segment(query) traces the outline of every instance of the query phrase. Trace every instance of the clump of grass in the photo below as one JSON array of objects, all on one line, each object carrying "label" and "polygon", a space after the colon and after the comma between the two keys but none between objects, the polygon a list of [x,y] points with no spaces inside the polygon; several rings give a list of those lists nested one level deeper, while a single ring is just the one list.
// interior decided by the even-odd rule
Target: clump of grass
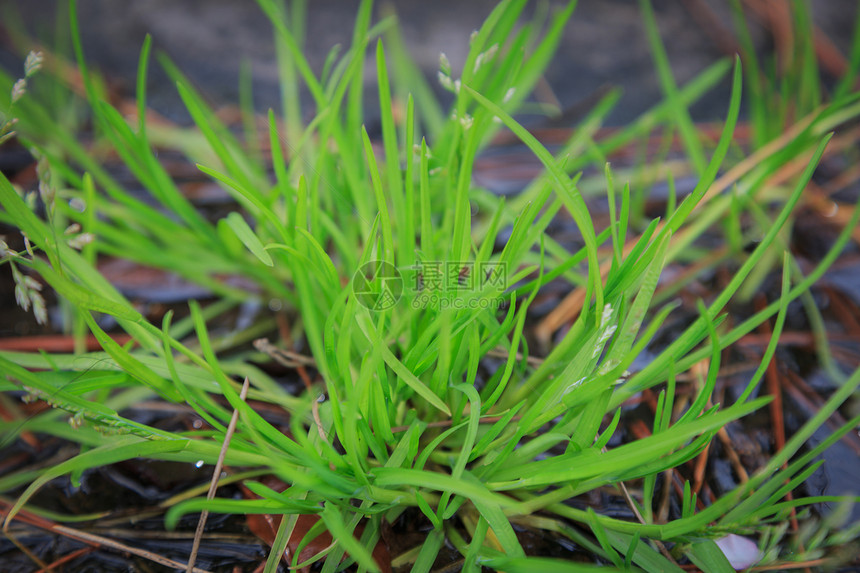
[{"label": "clump of grass", "polygon": [[[29,242],[26,254],[5,250],[2,261],[40,277],[64,300],[75,332],[94,334],[103,352],[58,355],[0,352],[4,391],[47,401],[56,408],[18,424],[3,424],[8,441],[25,429],[80,442],[82,453],[49,468],[0,477],[0,491],[27,486],[5,518],[8,525],[38,489],[53,478],[136,457],[216,464],[234,410],[239,414],[223,463],[250,471],[244,483],[259,499],[192,498],[165,507],[168,527],[190,511],[284,514],[265,571],[275,571],[301,514],[321,518],[305,539],[326,527],[338,542],[317,557],[325,571],[338,570],[344,556],[364,570],[380,570],[372,555],[383,524],[416,507],[433,527],[423,544],[396,558],[394,564],[428,572],[446,540],[461,553],[465,571],[573,567],[560,561],[526,555],[514,527],[525,527],[569,538],[616,567],[677,571],[684,557],[709,572],[730,566],[714,540],[730,533],[769,532],[795,508],[824,499],[782,500],[817,467],[816,456],[860,421],[857,417],[822,443],[797,456],[807,439],[858,388],[860,370],[848,376],[821,410],[752,478],[702,509],[686,481],[679,516],[663,522],[654,509],[658,475],[700,455],[721,427],[767,404],[769,397],[752,397],[775,351],[790,302],[804,295],[848,243],[859,209],[816,268],[805,276],[795,273],[780,234],[832,139],[828,132],[857,115],[857,98],[850,93],[814,112],[802,129],[757,152],[755,165],[732,157],[742,96],[741,63],[721,62],[682,88],[675,85],[647,2],[642,2],[667,99],[635,123],[604,140],[594,134],[618,97],[607,95],[555,156],[514,118],[550,60],[575,1],[543,20],[517,27],[525,1],[502,1],[472,38],[468,57],[459,77],[443,58],[439,78],[455,99],[444,113],[414,65],[404,56],[393,17],[371,26],[371,3],[361,2],[349,50],[331,53],[322,75],[315,75],[301,51],[302,4],[257,0],[273,23],[283,87],[285,128],[273,110],[267,116],[268,159],[261,152],[252,110],[246,109],[247,146],[213,112],[168,58],[161,57],[196,127],[168,133],[147,121],[146,81],[152,43],[147,39],[140,53],[136,118],[126,118],[110,103],[85,61],[71,3],[72,39],[95,134],[112,148],[156,205],[142,200],[114,178],[93,149],[83,145],[35,98],[15,100],[20,139],[42,157],[43,217],[33,199],[0,177],[1,221],[16,226]],[[699,316],[644,366],[634,368],[676,306],[656,299],[661,273],[715,223],[749,210],[764,222],[753,251],[733,250],[738,269],[724,290],[699,306]],[[278,302],[309,355],[316,378],[301,396],[290,395],[257,365],[259,352],[221,352],[224,341],[210,337],[209,323],[248,299]],[[698,184],[662,218],[644,222],[631,211],[635,198],[605,157],[659,127],[678,130]],[[171,271],[210,290],[214,302],[189,301],[189,317],[153,324],[99,274],[93,263],[104,254]],[[509,203],[473,185],[475,159],[502,128],[512,132],[542,163],[546,171]],[[195,209],[154,153],[169,141],[236,200],[237,209],[214,223]],[[758,368],[734,404],[712,403],[724,349],[772,317],[774,334]],[[528,346],[529,304],[553,280],[581,294],[579,311],[539,361]],[[743,323],[726,324],[726,307],[766,260],[782,260],[782,295]],[[149,396],[188,404],[207,425],[204,431],[168,432],[127,418],[122,410]],[[723,128],[716,143],[703,141],[686,112],[693,101],[731,70],[733,87]],[[661,388],[651,436],[610,447],[626,400],[649,388]],[[381,118],[381,149],[374,148],[362,121],[362,65],[369,50],[375,55]],[[622,520],[565,502],[603,486],[622,489],[638,521]],[[797,160],[804,165],[772,214],[754,206],[773,172]],[[288,435],[260,415],[238,392],[245,377],[251,382],[246,397],[281,407],[291,416]],[[598,233],[581,189],[594,184],[609,200],[609,227]],[[551,238],[548,223],[569,214],[583,240],[577,251]],[[677,377],[704,362],[687,408],[676,408]],[[99,316],[111,315],[135,343],[121,346],[103,329]],[[300,78],[313,98],[313,119],[305,126],[296,87]],[[290,486],[277,492],[253,478],[269,471]],[[265,322],[230,338],[246,342],[273,328]],[[761,545],[770,562],[784,557],[772,537]],[[68,241],[69,226],[96,239],[82,246]],[[225,276],[243,276],[256,290],[237,289]],[[583,168],[597,165],[601,176],[584,181]]]}]

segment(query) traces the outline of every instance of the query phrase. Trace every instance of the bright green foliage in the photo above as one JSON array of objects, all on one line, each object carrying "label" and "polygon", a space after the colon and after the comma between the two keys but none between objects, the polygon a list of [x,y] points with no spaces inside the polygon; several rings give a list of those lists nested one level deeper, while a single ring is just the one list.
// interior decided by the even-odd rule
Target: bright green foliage
[{"label": "bright green foliage", "polygon": [[[39,487],[54,477],[134,457],[215,463],[231,412],[214,398],[222,395],[241,416],[224,463],[272,472],[291,486],[282,493],[248,480],[260,500],[190,499],[168,508],[168,526],[191,511],[287,514],[314,513],[339,542],[325,557],[324,571],[335,571],[344,553],[366,571],[378,569],[369,552],[379,538],[380,523],[416,506],[435,527],[422,546],[403,559],[417,571],[429,571],[446,537],[464,556],[464,569],[579,571],[582,565],[525,556],[513,524],[568,537],[621,570],[679,570],[658,548],[665,541],[709,572],[725,570],[725,559],[710,538],[719,533],[763,529],[791,508],[782,501],[787,481],[802,479],[825,444],[793,459],[807,438],[860,385],[860,371],[850,376],[821,412],[752,480],[699,512],[693,495],[684,496],[682,516],[668,523],[655,522],[655,477],[699,454],[722,426],[763,406],[768,398],[748,399],[774,352],[788,304],[804,294],[846,245],[860,209],[819,266],[806,277],[793,274],[779,236],[827,146],[830,131],[858,114],[856,99],[847,95],[826,108],[813,88],[803,92],[803,103],[818,110],[808,127],[735,180],[733,192],[713,190],[738,155],[732,148],[743,96],[741,62],[734,62],[733,87],[721,136],[714,147],[704,142],[689,116],[688,107],[733,68],[722,61],[685,86],[676,85],[647,0],[641,3],[666,100],[631,125],[597,142],[594,134],[619,97],[613,92],[585,118],[556,156],[514,118],[549,62],[576,2],[557,9],[548,20],[518,26],[525,0],[503,0],[474,36],[460,77],[442,60],[439,81],[455,95],[450,111],[444,113],[404,49],[392,17],[372,26],[370,1],[359,6],[352,43],[343,53],[333,51],[317,77],[302,53],[302,2],[257,1],[273,22],[283,89],[283,114],[267,114],[271,159],[263,160],[259,142],[240,142],[166,57],[159,58],[193,119],[194,130],[166,129],[146,122],[146,83],[151,41],[142,46],[138,79],[138,121],[129,122],[107,102],[86,62],[73,16],[72,39],[98,139],[109,144],[156,204],[142,201],[117,181],[46,105],[30,95],[15,102],[19,136],[44,158],[43,183],[55,193],[44,220],[5,178],[0,178],[1,219],[25,232],[36,254],[6,252],[4,261],[40,275],[77,313],[78,331],[96,334],[104,352],[65,356],[0,352],[3,391],[25,390],[57,407],[22,424],[3,423],[6,441],[25,429],[69,437],[85,446],[85,452],[48,470],[0,478],[0,492],[29,484],[10,514],[20,511]],[[731,238],[738,245],[760,238],[753,253],[734,248],[738,271],[724,291],[700,308],[700,317],[643,368],[628,373],[675,307],[660,303],[682,285],[656,293],[664,266],[692,258],[698,236],[728,215],[736,220],[754,203],[768,175],[806,153],[812,158],[791,189],[779,193],[765,233]],[[299,328],[322,382],[301,396],[290,395],[254,364],[260,354],[222,352],[229,342],[210,337],[206,323],[248,299],[279,302]],[[699,184],[688,196],[668,207],[665,220],[643,221],[633,202],[650,177],[612,170],[604,157],[655,129],[678,130]],[[192,300],[188,319],[151,324],[94,269],[98,254],[120,256],[144,265],[163,268],[209,289],[216,301],[203,307]],[[475,159],[503,127],[518,137],[545,166],[545,172],[509,203],[473,185]],[[585,291],[583,310],[536,368],[528,359],[527,309],[542,288],[553,279]],[[731,405],[710,405],[723,350],[775,314],[774,339],[742,398]],[[177,148],[236,200],[237,210],[213,223],[195,209],[155,156],[155,147]],[[724,327],[724,310],[764,262],[784,260],[782,297],[744,323]],[[127,405],[151,396],[189,404],[211,428],[204,432],[170,434],[122,417]],[[664,386],[652,436],[616,447],[607,446],[622,416],[621,404],[640,390]],[[643,485],[632,501],[643,523],[629,522],[563,504],[572,496],[627,481]],[[375,54],[382,141],[375,146],[362,125],[362,75],[367,54]],[[385,278],[354,274],[375,260],[400,272],[400,301],[368,309],[355,284],[384,294]],[[711,366],[683,415],[673,416],[675,376],[706,358]],[[239,380],[250,377],[250,398],[282,406],[291,416],[291,436],[285,435],[238,397]],[[545,232],[552,218],[571,216],[585,245],[573,253]],[[472,288],[429,292],[431,268],[473,280]],[[597,232],[585,199],[609,191],[609,229]],[[137,344],[121,347],[98,326],[97,313],[112,315]],[[284,518],[266,570],[274,571],[296,521]],[[73,222],[96,238],[80,252],[68,244],[63,229]],[[313,98],[313,119],[304,126],[297,85],[302,80]],[[487,379],[479,372],[488,355],[501,351],[503,361]],[[272,330],[267,322],[232,337],[245,342]],[[245,135],[257,135],[246,83]],[[763,144],[772,132],[757,111],[753,119]],[[223,279],[241,275],[257,287],[250,293]],[[350,535],[362,517],[368,522],[361,543]],[[0,75],[0,93],[10,93],[14,79]],[[482,269],[503,270],[502,280],[488,281]],[[78,428],[71,433],[59,410],[70,412]],[[584,178],[583,170],[592,164],[601,176]],[[393,109],[406,110],[398,123]]]}]

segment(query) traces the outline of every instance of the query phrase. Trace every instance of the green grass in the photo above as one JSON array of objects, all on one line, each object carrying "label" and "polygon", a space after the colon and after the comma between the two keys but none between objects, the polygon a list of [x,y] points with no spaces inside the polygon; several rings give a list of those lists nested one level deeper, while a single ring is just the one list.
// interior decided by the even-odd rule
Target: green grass
[{"label": "green grass", "polygon": [[[782,500],[817,467],[816,456],[860,421],[856,417],[823,444],[803,450],[806,441],[860,386],[860,370],[840,377],[841,385],[820,411],[749,481],[700,510],[687,482],[680,515],[665,522],[657,517],[655,491],[658,475],[699,455],[722,426],[768,404],[769,397],[751,398],[777,348],[789,303],[803,297],[845,247],[860,215],[857,208],[820,264],[804,277],[786,247],[785,230],[835,131],[860,113],[856,96],[843,86],[823,105],[808,45],[798,64],[799,112],[808,122],[787,137],[768,120],[769,98],[791,98],[790,88],[774,93],[761,82],[758,63],[720,62],[683,87],[676,84],[647,0],[641,6],[666,99],[637,121],[604,139],[595,134],[618,98],[612,93],[585,118],[556,156],[515,119],[553,54],[575,1],[543,20],[517,27],[525,1],[502,1],[475,35],[460,78],[443,63],[441,82],[455,93],[450,110],[443,111],[404,50],[393,18],[371,25],[370,2],[361,2],[350,47],[330,53],[324,72],[315,76],[302,51],[302,4],[257,1],[274,25],[284,102],[280,114],[270,111],[263,130],[254,118],[247,79],[243,82],[244,141],[220,121],[169,58],[159,56],[194,122],[194,128],[165,130],[146,120],[146,85],[152,42],[141,49],[137,89],[138,119],[130,122],[108,103],[98,77],[87,67],[71,2],[72,40],[97,141],[110,147],[158,206],[139,200],[106,170],[99,146],[85,146],[50,104],[65,87],[44,74],[28,79],[33,88],[13,103],[8,95],[17,78],[0,74],[0,110],[17,120],[17,137],[39,154],[44,217],[35,197],[0,177],[0,221],[17,227],[29,239],[30,249],[3,255],[18,277],[37,276],[59,294],[76,334],[94,333],[103,351],[65,355],[0,352],[3,392],[45,400],[55,408],[25,420],[2,423],[5,444],[27,430],[79,442],[82,453],[50,468],[0,476],[0,492],[19,492],[7,524],[50,479],[136,457],[215,465],[234,409],[240,417],[224,460],[231,467],[274,474],[290,486],[279,493],[250,478],[244,482],[261,500],[194,497],[165,507],[167,528],[189,512],[316,514],[338,542],[322,559],[324,571],[337,571],[344,554],[362,570],[379,570],[371,555],[382,526],[412,507],[424,514],[433,529],[421,546],[394,560],[416,571],[430,571],[445,539],[463,555],[465,571],[580,570],[574,563],[525,554],[514,525],[568,538],[619,569],[678,571],[677,560],[688,559],[706,571],[724,571],[728,565],[712,540],[731,532],[759,536],[766,563],[804,558],[823,546],[851,541],[838,527],[792,556],[778,529],[791,510],[822,499]],[[208,332],[221,316],[247,300],[277,301],[313,362],[314,388],[299,396],[289,394],[257,365],[267,357],[242,345],[272,327],[257,325],[227,341]],[[665,267],[697,259],[697,240],[714,228],[726,233],[734,275],[722,291],[699,305],[699,314],[668,346],[651,344],[677,306],[657,287]],[[213,298],[205,306],[190,300],[187,317],[153,324],[100,275],[94,264],[104,254],[164,269],[209,289]],[[663,220],[645,220],[635,203],[654,175],[612,169],[605,157],[655,132],[676,133],[684,144],[684,169],[699,176],[694,191],[668,204]],[[507,202],[472,184],[474,161],[502,128],[515,134],[546,170],[517,197]],[[530,361],[528,306],[551,281],[584,291],[582,310],[537,364]],[[714,405],[714,389],[725,349],[773,317],[773,338],[740,400]],[[176,148],[235,199],[237,209],[216,222],[200,214],[158,160],[156,148]],[[122,415],[130,404],[154,397],[189,405],[207,424],[202,432],[165,432]],[[649,387],[660,392],[651,436],[609,448],[626,400]],[[732,89],[721,134],[716,142],[703,138],[690,118],[689,106],[730,72]],[[639,523],[564,504],[577,495],[626,483],[636,492],[629,499]],[[362,64],[367,53],[375,54],[383,140],[375,148],[362,124]],[[728,303],[754,291],[781,262],[782,295],[743,322],[726,321]],[[375,276],[362,283],[355,273],[373,261],[387,263],[402,278],[397,304],[368,308],[392,283]],[[746,78],[758,163],[745,165],[736,132]],[[247,398],[272,404],[290,413],[289,436],[238,395],[244,377],[251,381]],[[704,361],[708,365],[685,408],[676,409],[676,377]],[[555,217],[572,217],[583,239],[578,251],[554,239],[546,229]],[[284,518],[265,570],[274,572],[297,521]],[[596,228],[588,202],[599,194],[609,195],[609,225]],[[135,343],[120,346],[98,324],[100,315],[111,315]],[[787,186],[768,183],[782,167],[798,161],[805,166]],[[297,96],[299,78],[313,97],[313,118],[306,126]],[[255,285],[253,292],[235,287],[224,276],[241,276]],[[645,350],[656,353],[647,365],[628,373]],[[490,354],[504,356],[496,370],[485,374]],[[82,232],[95,238],[83,247],[68,242]],[[451,277],[472,278],[471,288],[456,288]],[[272,157],[265,157],[256,138],[268,138]],[[360,542],[350,535],[360,521],[366,524]],[[395,102],[407,112],[399,122],[391,110]],[[358,296],[355,284],[367,286],[370,298]],[[434,289],[436,279],[449,280],[449,288]],[[749,254],[741,246],[758,240]]]}]

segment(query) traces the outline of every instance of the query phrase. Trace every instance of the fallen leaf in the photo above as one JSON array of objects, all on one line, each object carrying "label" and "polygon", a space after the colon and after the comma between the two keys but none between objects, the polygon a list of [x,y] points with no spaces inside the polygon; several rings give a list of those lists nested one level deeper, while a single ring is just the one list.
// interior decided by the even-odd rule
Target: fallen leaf
[{"label": "fallen leaf", "polygon": [[732,567],[736,570],[740,570],[748,568],[760,560],[762,556],[756,543],[745,537],[733,534],[730,534],[714,541],[726,557]]}]

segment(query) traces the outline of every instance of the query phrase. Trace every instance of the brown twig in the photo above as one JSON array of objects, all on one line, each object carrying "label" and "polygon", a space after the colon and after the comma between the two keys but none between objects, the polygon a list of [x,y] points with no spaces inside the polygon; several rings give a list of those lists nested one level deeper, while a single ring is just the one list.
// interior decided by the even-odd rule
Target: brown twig
[{"label": "brown twig", "polygon": [[[38,438],[31,431],[22,429],[29,418],[20,414],[18,405],[13,402],[11,398],[4,394],[0,394],[0,420],[12,424],[17,424],[20,432],[18,437],[29,446],[37,451],[41,449],[41,444]],[[0,469],[7,464],[16,464],[29,456],[24,452],[22,460],[22,455],[11,456],[6,460],[0,461]]]},{"label": "brown twig", "polygon": [[[155,553],[134,547],[102,536],[80,531],[73,528],[57,524],[50,520],[38,516],[26,510],[22,509],[11,518],[13,520],[76,540],[97,548],[109,548],[122,553],[132,554],[173,569],[186,569],[186,564],[162,556]],[[0,499],[0,516],[6,516],[12,506],[10,502]],[[205,569],[194,568],[192,573],[211,573]],[[44,569],[48,566],[42,563],[40,567]]]},{"label": "brown twig", "polygon": [[36,573],[46,573],[55,569],[77,558],[93,552],[95,548],[91,546],[87,546],[71,552],[56,560],[49,564],[44,568],[37,571]]},{"label": "brown twig", "polygon": [[[811,411],[819,410],[824,404],[824,402],[817,392],[810,387],[800,376],[791,371],[787,371],[786,374],[784,389],[790,394],[792,399],[801,404]],[[832,431],[837,431],[849,422],[836,410],[825,422]],[[860,456],[860,438],[856,432],[848,432],[843,435],[841,440]]]},{"label": "brown twig", "polygon": [[852,341],[860,341],[860,307],[839,290],[825,286],[821,289],[826,293],[835,315],[839,320]]},{"label": "brown twig", "polygon": [[[641,514],[626,486],[622,481],[618,482],[618,483],[628,505],[631,509],[639,522],[644,525],[646,522],[644,518]],[[658,547],[658,549],[666,559],[677,566],[677,562],[662,542],[657,539],[652,539],[653,543]],[[605,447],[601,449],[604,453],[608,450]]]},{"label": "brown twig", "polygon": [[[312,401],[311,405],[312,415],[320,437],[324,442],[328,443],[329,439],[324,429],[319,412],[319,404],[313,395],[313,387],[311,379],[306,370],[305,365],[315,365],[315,361],[311,358],[283,349],[274,346],[266,338],[255,340],[254,345],[257,350],[265,353],[280,364],[286,367],[295,369],[301,378]],[[279,323],[282,337],[286,340],[285,335],[289,333],[284,322]],[[330,463],[331,470],[335,469],[334,464]]]},{"label": "brown twig", "polygon": [[693,481],[691,487],[691,491],[698,496],[701,497],[700,493],[704,484],[704,481],[710,447],[710,442],[708,442],[703,449],[701,453],[697,456],[694,467],[693,476]]},{"label": "brown twig", "polygon": [[[619,481],[618,484],[629,507],[639,522],[643,525],[647,523],[633,499],[628,489],[623,481]],[[655,539],[654,542],[662,554],[671,562],[677,565],[677,562],[662,542]],[[642,426],[646,432],[650,432],[645,424],[640,420],[637,421],[642,424]],[[605,453],[609,450],[604,446],[601,451]],[[651,398],[653,398],[653,393],[649,393]]]},{"label": "brown twig", "polygon": [[[328,437],[324,429],[319,412],[319,402],[313,395],[312,382],[304,366],[298,365],[296,369],[306,388],[311,399],[312,416],[317,427],[319,436],[324,442],[328,442]],[[330,464],[333,471],[335,469],[333,464]]]},{"label": "brown twig", "polygon": [[812,567],[819,567],[827,564],[831,561],[822,558],[801,562],[786,562],[778,563],[762,566],[755,566],[749,569],[752,571],[778,571],[794,569],[808,569]]},{"label": "brown twig", "polygon": [[724,447],[729,460],[733,467],[741,484],[746,484],[749,480],[749,476],[746,469],[743,465],[737,452],[734,448],[732,441],[724,426],[718,430],[717,435]]},{"label": "brown twig", "polygon": [[48,569],[48,565],[46,564],[28,548],[19,541],[15,535],[10,532],[4,524],[3,532],[6,537],[25,555],[36,565],[43,570]]},{"label": "brown twig", "polygon": [[253,345],[257,350],[266,354],[280,364],[288,368],[297,368],[305,366],[316,366],[315,360],[311,357],[295,352],[275,346],[267,338],[262,338],[254,341]]},{"label": "brown twig", "polygon": [[[714,182],[706,192],[698,205],[702,206],[733,185],[741,178],[770,157],[784,149],[812,124],[820,114],[820,110],[816,110],[793,125],[779,137],[773,140],[734,166]],[[570,292],[535,328],[535,335],[539,342],[547,346],[553,335],[560,327],[577,317],[586,303],[584,287],[579,287]],[[787,163],[768,180],[767,185],[776,185],[784,182],[802,171],[807,165],[813,151],[809,151],[797,159]],[[833,137],[824,154],[831,154],[856,142],[856,134],[852,128],[845,135]],[[626,257],[642,237],[631,238],[624,246],[623,252]],[[611,267],[611,261],[605,261],[600,267],[601,278],[605,280]],[[678,232],[672,240],[682,241],[690,230]],[[660,222],[654,233],[661,231],[666,222]]]},{"label": "brown twig", "polygon": [[[235,430],[238,420],[239,412],[238,408],[234,408],[215,467],[207,496],[207,500],[213,499],[219,483],[224,460],[233,434]],[[192,573],[194,569],[193,565],[196,559],[200,543],[208,516],[208,510],[203,509],[200,516],[194,538],[192,548],[186,568],[186,573]],[[245,401],[249,387],[249,379],[246,375],[240,394],[240,400]]]},{"label": "brown twig", "polygon": [[[509,351],[501,348],[497,349],[492,349],[487,352],[488,356],[507,359],[509,355]],[[545,358],[538,357],[529,355],[526,359],[527,363],[533,367],[539,367],[545,362]],[[518,361],[522,361],[524,355],[520,352],[516,352],[515,359]]]},{"label": "brown twig", "polygon": [[[771,29],[778,52],[781,57],[780,68],[785,70],[795,49],[793,45],[794,41],[791,22],[792,18],[788,8],[788,2],[776,2],[772,0],[746,0],[747,5],[761,18],[767,27]],[[849,64],[847,59],[819,26],[813,24],[813,45],[816,57],[821,67],[835,77],[843,77],[848,68]]]},{"label": "brown twig", "polygon": [[[75,337],[66,335],[39,335],[35,336],[24,336],[0,338],[0,350],[24,352],[37,352],[42,351],[52,353],[70,353],[75,351]],[[101,351],[101,345],[94,335],[88,335],[84,340],[86,352]],[[131,336],[126,334],[112,334],[111,338],[120,345],[124,345],[132,340]]]},{"label": "brown twig", "polygon": [[[427,423],[426,427],[431,428],[446,428],[451,426],[454,421],[450,419]],[[504,416],[489,416],[487,417],[483,417],[479,419],[479,424],[494,423],[502,419]],[[400,433],[408,430],[410,426],[397,426],[391,428],[392,433]],[[512,422],[522,419],[522,415],[516,415],[511,418]]]},{"label": "brown twig", "polygon": [[794,38],[791,15],[789,9],[788,2],[753,0],[746,0],[747,5],[770,29],[773,37],[779,65],[781,72],[789,69],[793,60],[794,46]]},{"label": "brown twig", "polygon": [[[773,399],[770,404],[771,417],[776,451],[782,451],[786,443],[785,424],[783,414],[783,399],[782,388],[775,358],[773,358],[767,366],[765,376],[767,388]],[[790,522],[792,530],[796,532],[799,527],[795,509],[792,508],[790,514]],[[755,302],[755,307],[759,312],[768,305],[763,296],[757,296]],[[769,324],[766,320],[757,330],[765,336],[770,336],[772,332]],[[786,501],[790,501],[794,498],[790,491],[785,496]],[[787,468],[787,463],[783,463],[782,468]]]}]

